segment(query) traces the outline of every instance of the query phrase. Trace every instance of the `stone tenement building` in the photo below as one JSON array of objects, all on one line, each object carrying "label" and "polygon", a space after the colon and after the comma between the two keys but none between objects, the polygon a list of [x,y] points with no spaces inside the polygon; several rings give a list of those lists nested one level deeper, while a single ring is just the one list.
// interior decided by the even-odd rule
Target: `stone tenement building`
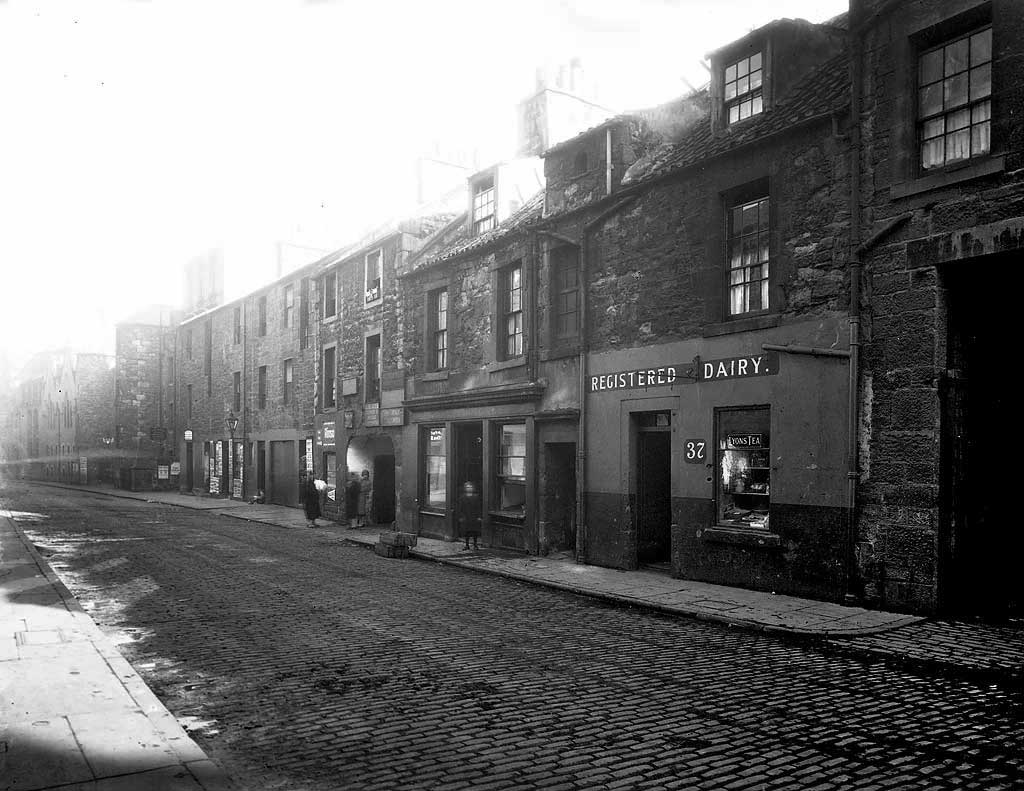
[{"label": "stone tenement building", "polygon": [[114,433],[114,360],[106,355],[61,351],[38,353],[22,369],[9,411],[3,441],[8,469],[26,477],[84,484],[110,480],[113,473],[111,446]]},{"label": "stone tenement building", "polygon": [[366,469],[374,483],[370,518],[427,535],[455,537],[467,522],[480,525],[483,543],[530,552],[567,551],[588,564],[661,569],[675,576],[908,611],[1004,615],[1024,608],[1022,585],[1011,564],[1022,548],[1021,532],[998,513],[1008,475],[1011,311],[984,301],[982,289],[1015,294],[1024,229],[1022,136],[1024,5],[1012,0],[853,0],[849,13],[822,24],[779,19],[710,53],[710,86],[651,110],[616,116],[547,147],[540,158],[501,163],[471,176],[464,213],[415,219],[345,248],[238,301],[190,318],[175,329],[172,462],[179,462],[181,489],[296,504],[300,468],[329,481],[328,514],[342,518],[344,476]]}]

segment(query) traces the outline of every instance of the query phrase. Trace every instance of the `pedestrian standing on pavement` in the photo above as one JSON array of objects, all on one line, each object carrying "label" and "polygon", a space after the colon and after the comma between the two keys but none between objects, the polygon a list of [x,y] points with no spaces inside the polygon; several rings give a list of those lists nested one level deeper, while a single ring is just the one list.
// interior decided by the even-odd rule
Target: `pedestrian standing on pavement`
[{"label": "pedestrian standing on pavement", "polygon": [[365,469],[361,471],[360,486],[360,490],[358,510],[358,522],[361,527],[367,524],[367,518],[371,511],[372,505],[372,484],[369,471]]},{"label": "pedestrian standing on pavement", "polygon": [[478,549],[478,539],[481,533],[481,498],[476,486],[472,481],[466,481],[463,485],[459,502],[458,521],[460,533],[464,540],[466,549],[470,549],[470,538],[472,538],[473,549]]},{"label": "pedestrian standing on pavement", "polygon": [[349,521],[349,528],[352,529],[358,526],[358,519],[360,495],[361,486],[358,475],[353,471],[349,473],[348,480],[345,489],[346,515]]},{"label": "pedestrian standing on pavement", "polygon": [[301,474],[301,496],[306,517],[309,522],[309,527],[318,527],[316,521],[321,515],[319,493],[316,487],[313,476],[303,471]]}]

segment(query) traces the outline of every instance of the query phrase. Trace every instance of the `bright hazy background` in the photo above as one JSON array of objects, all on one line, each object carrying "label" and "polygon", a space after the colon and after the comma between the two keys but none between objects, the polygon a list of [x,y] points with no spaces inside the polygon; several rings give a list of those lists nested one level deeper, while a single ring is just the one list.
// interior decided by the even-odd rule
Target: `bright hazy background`
[{"label": "bright hazy background", "polygon": [[335,249],[409,207],[415,193],[415,159],[433,149],[477,150],[481,166],[515,153],[516,104],[533,91],[536,67],[581,57],[587,78],[599,83],[601,103],[621,111],[660,103],[707,82],[704,54],[777,17],[801,17],[818,23],[846,10],[846,0],[506,0],[426,0],[415,2],[153,0],[0,2],[0,358],[16,364],[40,349],[66,345],[85,351],[113,351],[113,323],[151,302],[180,304],[183,263],[216,248],[224,252],[226,296],[231,299],[272,278],[279,242],[293,260],[316,260],[318,253],[301,248]]}]

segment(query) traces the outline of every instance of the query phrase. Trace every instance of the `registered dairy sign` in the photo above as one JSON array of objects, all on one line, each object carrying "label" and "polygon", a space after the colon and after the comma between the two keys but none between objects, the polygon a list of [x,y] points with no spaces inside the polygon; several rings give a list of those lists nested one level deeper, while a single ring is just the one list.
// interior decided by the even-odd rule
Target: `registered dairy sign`
[{"label": "registered dairy sign", "polygon": [[760,354],[721,359],[705,360],[696,357],[692,362],[589,376],[589,392],[598,392],[610,390],[658,387],[740,378],[744,378],[777,374],[779,369],[779,358],[776,352],[766,352]]}]

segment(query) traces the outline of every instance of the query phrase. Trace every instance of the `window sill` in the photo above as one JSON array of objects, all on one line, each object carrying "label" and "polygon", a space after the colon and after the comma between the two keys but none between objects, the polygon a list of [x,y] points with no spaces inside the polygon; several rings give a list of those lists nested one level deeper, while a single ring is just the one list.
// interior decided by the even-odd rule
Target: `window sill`
[{"label": "window sill", "polygon": [[911,196],[925,192],[959,184],[970,180],[1004,172],[1005,168],[1005,159],[1004,155],[999,155],[980,160],[908,181],[892,185],[890,189],[890,199],[897,199]]},{"label": "window sill", "polygon": [[751,316],[733,319],[728,321],[705,325],[703,329],[703,337],[711,337],[770,328],[778,326],[780,321],[780,314],[760,314]]},{"label": "window sill", "polygon": [[365,309],[369,309],[374,308],[380,306],[383,302],[383,298],[381,297],[369,302],[365,302],[363,306]]},{"label": "window sill", "polygon": [[439,370],[437,371],[425,372],[419,376],[420,381],[441,381],[449,379],[449,370]]},{"label": "window sill", "polygon": [[525,356],[502,361],[498,361],[491,363],[487,366],[487,371],[490,373],[503,370],[526,366],[526,360]]},{"label": "window sill", "polygon": [[447,515],[445,510],[441,510],[434,508],[420,508],[419,510],[420,514],[425,515],[436,517],[443,518]]},{"label": "window sill", "polygon": [[770,549],[781,548],[781,535],[764,530],[722,525],[719,525],[697,531],[697,537],[709,542],[721,543]]},{"label": "window sill", "polygon": [[489,515],[498,519],[511,521],[515,523],[524,523],[525,519],[525,514],[518,512],[496,511],[490,511]]}]

